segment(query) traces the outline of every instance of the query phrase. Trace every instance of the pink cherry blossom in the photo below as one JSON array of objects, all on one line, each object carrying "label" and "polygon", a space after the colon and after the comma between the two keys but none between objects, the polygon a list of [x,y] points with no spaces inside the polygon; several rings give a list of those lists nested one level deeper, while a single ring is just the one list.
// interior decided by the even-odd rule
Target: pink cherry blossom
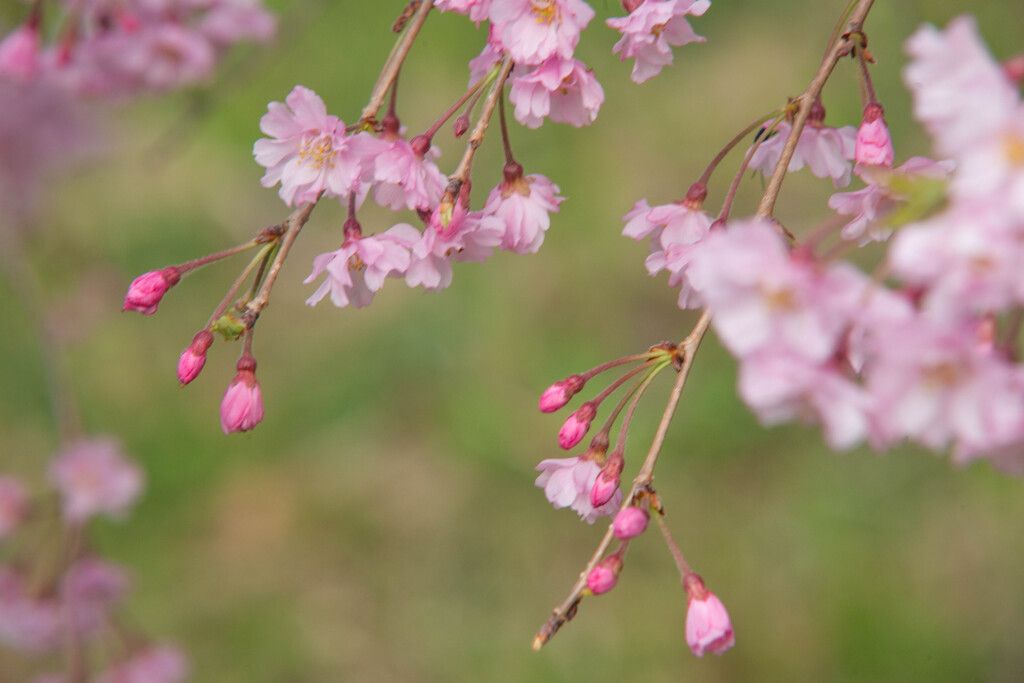
[{"label": "pink cherry blossom", "polygon": [[81,523],[98,514],[105,514],[112,517],[122,517],[139,496],[143,486],[143,475],[139,467],[125,457],[116,441],[110,438],[93,438],[80,440],[67,446],[51,464],[49,473],[51,482],[61,494],[64,515],[69,521]]},{"label": "pink cherry blossom", "polygon": [[180,280],[181,274],[179,269],[175,267],[169,267],[159,271],[152,271],[139,276],[132,282],[126,295],[122,311],[134,310],[146,315],[151,315],[155,313],[162,298],[167,291]]},{"label": "pink cherry blossom", "polygon": [[686,640],[694,655],[701,657],[707,652],[721,655],[736,644],[730,618],[723,604],[715,594],[706,589],[700,578],[693,574],[688,574],[684,581],[688,594],[688,601],[686,623]]},{"label": "pink cherry blossom", "polygon": [[398,211],[402,208],[428,210],[439,203],[448,180],[432,160],[440,155],[440,150],[432,146],[425,155],[418,154],[410,143],[400,138],[391,141],[381,140],[374,155],[372,177],[374,182],[373,197],[378,204]]},{"label": "pink cherry blossom", "polygon": [[421,237],[419,231],[406,224],[397,224],[382,234],[348,239],[340,249],[319,255],[314,259],[313,270],[303,283],[311,283],[322,273],[326,272],[326,279],[316,291],[306,301],[307,305],[315,305],[329,293],[335,306],[344,307],[351,303],[356,309],[370,304],[375,293],[380,290],[389,275],[400,276],[405,274],[411,263],[410,245]]},{"label": "pink cherry blossom", "polygon": [[539,64],[553,57],[570,59],[579,40],[580,33],[595,15],[593,10],[584,0],[501,0],[491,4],[489,18],[500,34],[501,44],[515,62],[530,65]]},{"label": "pink cherry blossom", "polygon": [[[831,178],[835,187],[844,187],[850,183],[852,166],[850,162],[854,157],[856,144],[857,130],[854,126],[846,126],[838,129],[814,123],[813,118],[803,129],[788,168],[789,172],[798,171],[806,165],[817,178]],[[750,159],[749,169],[762,171],[766,176],[771,176],[780,159],[782,151],[792,126],[784,121],[777,124],[775,136],[761,143]]]},{"label": "pink cherry blossom", "polygon": [[933,137],[937,151],[945,155],[955,155],[990,135],[993,130],[1002,129],[1013,116],[1019,99],[1018,91],[1000,66],[991,56],[978,34],[975,19],[965,15],[952,20],[943,32],[930,25],[922,26],[904,43],[911,60],[903,72],[904,79],[913,96],[913,113]]},{"label": "pink cherry blossom", "polygon": [[466,15],[479,26],[480,23],[488,18],[489,13],[492,0],[435,0],[434,7],[442,12],[451,12]]},{"label": "pink cherry blossom", "polygon": [[543,412],[552,412],[556,411],[567,404],[571,398],[583,388],[585,384],[585,378],[580,375],[573,375],[565,379],[558,381],[546,389],[543,393],[539,401],[539,409]]},{"label": "pink cherry blossom", "polygon": [[501,244],[502,249],[521,254],[537,252],[543,242],[544,234],[550,226],[550,213],[557,212],[564,198],[557,196],[559,187],[542,175],[534,174],[523,176],[520,164],[512,164],[512,169],[506,166],[505,178],[489,195],[482,213],[501,219],[505,228]]},{"label": "pink cherry blossom", "polygon": [[221,403],[220,412],[222,429],[226,435],[234,432],[251,430],[264,418],[264,411],[260,386],[255,376],[256,362],[250,354],[245,353],[236,364],[237,373],[227,389]]},{"label": "pink cherry blossom", "polygon": [[63,616],[59,602],[50,598],[41,598],[30,594],[24,578],[9,568],[0,567],[0,642],[24,652],[43,652],[57,648],[62,630]]},{"label": "pink cherry blossom", "polygon": [[39,70],[39,58],[40,40],[38,27],[30,24],[23,24],[10,33],[0,43],[0,76],[6,75],[23,82],[34,80]]},{"label": "pink cherry blossom", "polygon": [[541,472],[534,484],[544,489],[547,499],[557,509],[569,507],[578,513],[582,519],[591,525],[599,516],[612,514],[621,505],[622,497],[621,491],[617,492],[609,502],[597,509],[591,504],[590,493],[602,467],[591,458],[577,457],[561,459],[545,459],[535,468]]},{"label": "pink cherry blossom", "polygon": [[28,516],[29,508],[29,494],[23,483],[18,479],[12,476],[0,475],[0,541],[8,536],[20,526]]},{"label": "pink cherry blossom", "polygon": [[619,54],[622,61],[631,58],[636,58],[630,79],[637,83],[641,83],[659,74],[663,67],[673,64],[672,46],[678,47],[693,42],[705,42],[706,38],[696,35],[686,18],[687,15],[702,16],[710,6],[709,0],[646,0],[626,17],[605,20],[607,25],[619,31],[623,36],[613,47],[613,53]]},{"label": "pink cherry blossom", "polygon": [[613,531],[616,537],[620,540],[628,540],[638,536],[645,531],[649,522],[649,515],[647,511],[635,506],[630,506],[619,512],[615,517],[613,523]]},{"label": "pink cherry blossom", "polygon": [[565,450],[571,449],[581,441],[589,429],[596,414],[596,406],[590,402],[586,402],[566,420],[559,432],[559,445]]},{"label": "pink cherry blossom", "polygon": [[854,159],[859,164],[891,166],[894,160],[894,153],[892,140],[884,119],[882,107],[877,103],[872,103],[865,107],[863,121],[856,138]]},{"label": "pink cherry blossom", "polygon": [[266,188],[281,182],[280,197],[291,207],[316,199],[322,191],[327,196],[346,198],[350,192],[358,191],[360,178],[376,146],[374,140],[364,133],[351,136],[346,135],[344,122],[327,113],[324,103],[315,92],[297,85],[286,99],[286,103],[271,102],[260,122],[261,131],[270,137],[256,141],[253,150],[257,163],[268,169],[260,182]]},{"label": "pink cherry blossom", "polygon": [[199,375],[205,364],[208,351],[214,340],[213,334],[208,329],[204,329],[195,335],[191,344],[180,355],[177,367],[177,376],[182,386],[191,382]]},{"label": "pink cherry blossom", "polygon": [[494,248],[500,244],[504,231],[504,225],[500,219],[477,212],[466,212],[460,202],[456,202],[451,216],[446,223],[440,215],[439,207],[433,214],[429,224],[418,241],[411,245],[412,260],[406,274],[406,281],[409,287],[422,286],[428,290],[435,291],[450,286],[452,279],[452,261],[483,262],[493,254]]},{"label": "pink cherry blossom", "polygon": [[187,658],[177,647],[165,643],[150,645],[135,653],[128,659],[103,672],[95,679],[96,683],[183,683],[189,678],[189,667]]},{"label": "pink cherry blossom", "polygon": [[589,573],[586,580],[587,588],[595,595],[599,595],[610,591],[617,583],[618,577],[622,569],[623,563],[621,556],[617,554],[614,554],[601,560]]},{"label": "pink cherry blossom", "polygon": [[884,241],[892,232],[892,228],[885,223],[890,213],[906,200],[915,187],[923,182],[945,181],[955,166],[952,161],[937,162],[925,157],[912,157],[900,166],[892,169],[868,166],[858,169],[858,174],[868,184],[864,189],[852,192],[833,194],[829,200],[829,206],[841,215],[853,216],[852,220],[842,228],[841,237],[847,240],[858,240],[861,245],[874,241]]},{"label": "pink cherry blossom", "polygon": [[590,70],[579,60],[553,57],[522,76],[512,76],[509,100],[515,105],[514,116],[521,123],[530,128],[539,128],[545,116],[554,122],[568,123],[577,127],[585,126],[594,121],[604,100],[604,92]]}]

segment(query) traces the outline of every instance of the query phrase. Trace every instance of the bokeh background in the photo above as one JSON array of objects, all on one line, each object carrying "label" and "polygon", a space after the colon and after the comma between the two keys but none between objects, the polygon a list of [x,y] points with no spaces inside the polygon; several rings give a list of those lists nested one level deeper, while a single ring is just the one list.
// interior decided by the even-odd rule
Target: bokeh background
[{"label": "bokeh background", "polygon": [[[601,80],[608,98],[595,124],[583,130],[551,123],[534,132],[513,124],[514,149],[527,171],[551,176],[567,198],[537,256],[499,255],[488,264],[457,264],[453,287],[433,295],[391,281],[367,310],[304,307],[311,259],[341,243],[342,210],[325,201],[302,234],[258,327],[255,346],[267,417],[252,434],[223,436],[218,405],[240,349],[216,343],[201,378],[183,390],[176,385],[175,361],[242,266],[231,262],[189,276],[167,296],[155,317],[118,313],[125,287],[138,273],[226,248],[287,214],[274,191],[261,188],[250,150],[268,101],[282,99],[297,82],[312,88],[347,122],[358,117],[392,41],[387,29],[403,4],[278,0],[282,29],[275,45],[235,51],[209,88],[100,111],[104,156],[51,186],[25,250],[62,322],[59,340],[89,432],[116,434],[147,469],[148,491],[127,521],[93,525],[97,549],[134,570],[129,612],[152,636],[177,641],[189,652],[198,682],[445,681],[908,681],[1019,680],[1024,669],[1024,483],[981,464],[962,470],[925,451],[830,453],[813,427],[762,428],[735,397],[735,366],[710,335],[698,359],[658,468],[656,482],[682,550],[731,611],[738,645],[724,656],[695,659],[684,640],[685,598],[673,562],[656,532],[634,542],[617,589],[582,603],[578,616],[539,654],[530,650],[532,636],[567,592],[604,531],[548,504],[533,483],[538,460],[562,456],[555,439],[562,417],[537,413],[536,397],[552,381],[686,333],[695,318],[674,307],[675,293],[643,270],[645,247],[621,237],[622,217],[641,196],[656,204],[679,199],[717,150],[745,124],[803,90],[844,2],[717,2],[693,25],[709,42],[678,49],[675,66],[638,87],[610,49],[617,36],[599,22],[622,13],[616,3],[600,0],[578,52]],[[57,443],[29,310],[7,277],[0,279],[0,467],[40,482]],[[402,73],[399,113],[411,132],[422,131],[460,92],[485,36],[460,16],[433,16]],[[900,82],[903,40],[923,21],[945,25],[963,2],[877,2],[867,25],[876,83],[901,159],[931,152]],[[792,230],[809,229],[826,216],[831,185],[801,172],[787,179],[777,212]],[[969,7],[998,58],[1021,51],[1024,6],[990,0]],[[858,124],[861,116],[853,62],[842,64],[824,94],[830,124]],[[626,456],[629,477],[645,452],[671,381],[663,377],[641,407]],[[476,163],[477,203],[500,177],[500,146],[495,134]],[[34,668],[0,649],[0,682],[21,681]],[[763,186],[759,176],[744,179],[734,215],[752,212]],[[712,182],[708,206],[715,212],[738,160],[732,156]],[[449,172],[460,154],[447,129],[438,137]],[[386,229],[393,217],[368,210],[362,218],[365,230]],[[10,25],[21,5],[2,10]]]}]

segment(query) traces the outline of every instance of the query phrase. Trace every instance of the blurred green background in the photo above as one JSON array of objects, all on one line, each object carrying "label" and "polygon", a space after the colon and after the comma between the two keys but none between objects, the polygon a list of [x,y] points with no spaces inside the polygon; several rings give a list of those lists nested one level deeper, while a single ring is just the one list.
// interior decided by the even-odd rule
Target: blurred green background
[{"label": "blurred green background", "polygon": [[[695,659],[684,642],[685,597],[671,558],[656,532],[634,542],[617,589],[582,603],[579,614],[540,654],[530,651],[532,636],[567,592],[604,531],[548,504],[533,483],[537,461],[561,454],[555,438],[563,417],[536,411],[538,393],[558,378],[684,335],[695,319],[674,307],[675,293],[643,270],[644,246],[621,237],[622,217],[641,196],[654,205],[679,199],[717,150],[748,122],[800,92],[813,73],[843,2],[718,2],[693,25],[709,42],[676,50],[676,65],[639,87],[609,50],[617,36],[599,22],[622,13],[615,2],[594,2],[598,16],[577,51],[601,81],[608,98],[595,125],[584,129],[547,124],[535,132],[512,125],[513,147],[527,171],[551,176],[567,198],[538,256],[499,255],[486,265],[457,263],[453,287],[436,296],[390,281],[370,309],[305,308],[311,259],[341,243],[342,210],[324,202],[302,234],[257,329],[255,348],[267,417],[252,434],[223,436],[217,408],[240,348],[215,345],[201,378],[179,390],[174,371],[177,358],[242,266],[235,261],[190,275],[169,294],[154,317],[118,313],[126,286],[138,273],[226,248],[287,215],[274,190],[262,190],[250,150],[268,101],[282,100],[296,82],[315,89],[342,120],[356,120],[392,40],[387,29],[403,3],[277,1],[283,28],[275,45],[233,52],[211,89],[135,103],[104,120],[106,158],[54,187],[26,248],[62,321],[61,341],[89,432],[117,434],[148,471],[148,491],[127,521],[94,525],[97,548],[135,571],[129,613],[154,637],[175,640],[189,652],[199,682],[442,681],[908,681],[1019,680],[1024,669],[1024,499],[1022,483],[978,464],[963,471],[924,451],[830,453],[813,427],[761,428],[735,397],[735,365],[710,336],[696,364],[655,478],[682,550],[731,611],[738,645],[724,656]],[[39,481],[56,443],[31,319],[4,278],[0,376],[0,466]],[[399,113],[411,132],[420,132],[463,90],[468,62],[485,38],[460,16],[432,16],[402,75]],[[898,161],[931,150],[911,116],[899,75],[903,40],[924,20],[944,25],[964,3],[919,1],[876,4],[867,24],[875,83],[896,143]],[[792,230],[808,229],[826,216],[831,185],[801,172],[787,179],[777,212]],[[998,58],[1020,51],[1024,6],[987,0],[970,7]],[[858,124],[861,115],[853,63],[842,63],[825,92],[830,124]],[[626,454],[629,477],[642,459],[670,384],[663,377],[640,409]],[[476,166],[476,208],[501,174],[497,135],[485,143]],[[734,215],[752,212],[763,185],[759,177],[744,180]],[[731,157],[711,185],[708,207],[716,212],[738,159]],[[0,681],[23,680],[25,662],[0,650]],[[461,153],[447,129],[437,137],[449,173]],[[366,231],[388,228],[394,218],[368,209],[361,218]]]}]

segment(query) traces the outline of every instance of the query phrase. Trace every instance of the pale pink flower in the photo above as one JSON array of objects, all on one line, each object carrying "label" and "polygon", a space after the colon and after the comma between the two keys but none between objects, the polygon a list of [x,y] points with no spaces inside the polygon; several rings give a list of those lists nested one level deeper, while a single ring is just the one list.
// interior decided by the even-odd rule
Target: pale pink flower
[{"label": "pale pink flower", "polygon": [[891,136],[885,122],[882,106],[877,103],[872,103],[865,107],[862,124],[858,131],[856,139],[854,159],[859,164],[891,166],[894,160],[894,152]]},{"label": "pale pink flower", "polygon": [[261,131],[270,137],[257,140],[252,149],[257,163],[268,169],[260,182],[266,188],[281,182],[280,197],[291,207],[316,199],[320,193],[345,200],[349,193],[357,191],[364,166],[373,158],[363,153],[376,147],[364,132],[351,137],[346,135],[344,122],[328,114],[322,99],[311,90],[297,85],[286,99],[286,103],[271,102],[260,122]]},{"label": "pale pink flower", "polygon": [[222,400],[220,411],[222,429],[226,435],[234,432],[251,430],[264,418],[264,411],[260,386],[255,377],[256,361],[250,354],[245,353],[236,364],[237,374],[229,385]]},{"label": "pale pink flower", "polygon": [[543,242],[544,234],[550,226],[550,212],[557,212],[564,198],[557,196],[559,187],[542,175],[532,174],[524,177],[519,163],[506,166],[504,179],[488,196],[483,213],[500,219],[505,226],[500,248],[521,254],[537,252]]},{"label": "pale pink flower", "polygon": [[623,36],[613,47],[613,53],[619,53],[622,61],[631,58],[636,58],[630,78],[637,83],[641,83],[659,74],[663,67],[673,64],[672,46],[678,47],[693,42],[705,42],[706,38],[696,35],[686,18],[687,15],[702,16],[710,6],[709,0],[646,0],[626,17],[607,19],[606,24],[620,32]]},{"label": "pale pink flower", "polygon": [[151,315],[155,313],[162,298],[169,289],[180,281],[181,273],[179,269],[172,266],[159,271],[151,271],[138,277],[132,282],[126,295],[122,311],[134,310],[146,315]]},{"label": "pale pink flower", "polygon": [[735,645],[733,628],[728,614],[723,604],[715,594],[706,589],[702,580],[694,574],[688,574],[684,580],[688,595],[688,601],[686,623],[686,640],[694,655],[701,657],[707,652],[720,655]]},{"label": "pale pink flower", "polygon": [[543,393],[539,401],[539,409],[543,412],[552,412],[556,411],[567,404],[571,398],[583,388],[585,384],[585,380],[583,376],[579,375],[573,375],[565,379],[558,381],[546,389]]},{"label": "pale pink flower", "polygon": [[[500,39],[496,38],[496,33],[492,24],[489,34],[489,39],[480,54],[469,61],[470,72],[469,85],[471,86],[477,83],[487,75],[500,61],[504,54],[500,44]],[[517,67],[512,71],[515,73],[524,69],[526,67]]]},{"label": "pale pink flower", "polygon": [[214,339],[213,334],[207,329],[203,329],[195,335],[191,344],[180,355],[177,367],[177,374],[180,384],[184,386],[192,381],[199,375],[205,364],[208,350],[212,344]]},{"label": "pale pink flower", "polygon": [[614,554],[601,560],[591,571],[588,575],[586,581],[587,588],[595,595],[599,595],[610,591],[616,584],[623,565],[622,557],[618,554]]},{"label": "pale pink flower", "polygon": [[638,536],[645,531],[649,522],[649,515],[647,511],[635,506],[630,506],[619,512],[615,517],[613,523],[613,531],[616,537],[620,540],[628,540]]},{"label": "pale pink flower", "polygon": [[582,30],[594,16],[594,10],[583,0],[501,0],[491,4],[489,18],[499,32],[502,45],[515,62],[530,65],[539,64],[552,57],[571,58]]},{"label": "pale pink flower", "polygon": [[427,210],[439,204],[448,180],[432,159],[440,156],[440,150],[432,146],[425,155],[418,154],[409,142],[399,138],[390,142],[381,140],[373,160],[374,201],[393,210],[408,209]]},{"label": "pale pink flower", "polygon": [[326,272],[326,279],[306,302],[310,306],[315,305],[329,292],[334,306],[343,307],[352,304],[356,309],[370,304],[375,293],[380,290],[386,277],[404,275],[411,263],[411,256],[408,244],[420,238],[420,232],[406,224],[398,224],[381,234],[347,239],[340,249],[317,256],[314,260],[312,273],[303,281],[307,284],[313,282],[320,274]]},{"label": "pale pink flower", "polygon": [[27,518],[29,511],[29,495],[23,483],[19,480],[12,476],[0,475],[0,540],[8,536],[20,526]]},{"label": "pale pink flower", "polygon": [[34,79],[39,71],[39,28],[27,23],[18,27],[0,42],[0,76],[7,75],[19,81],[26,82]]},{"label": "pale pink flower", "polygon": [[80,523],[99,513],[113,517],[121,517],[139,496],[143,487],[143,475],[139,467],[125,457],[116,441],[110,438],[92,438],[77,441],[66,447],[50,465],[49,478],[61,495],[64,515],[69,521]]},{"label": "pale pink flower", "polygon": [[836,264],[825,270],[806,255],[794,257],[777,231],[765,220],[731,222],[725,230],[712,232],[697,246],[687,273],[691,283],[714,312],[713,325],[723,344],[734,354],[741,357],[763,348],[788,349],[812,361],[823,361],[831,357],[860,302],[867,285],[867,277],[848,264]]},{"label": "pale pink flower", "polygon": [[492,1],[493,0],[435,0],[434,7],[442,12],[446,11],[466,15],[479,26],[481,22],[487,19]]},{"label": "pale pink flower", "polygon": [[51,650],[58,646],[62,630],[63,617],[60,605],[56,600],[40,598],[29,594],[25,580],[11,569],[0,566],[0,642],[19,650],[27,652],[41,652]]},{"label": "pale pink flower", "polygon": [[952,20],[943,32],[930,25],[921,26],[905,43],[905,49],[912,59],[903,72],[904,79],[913,96],[913,113],[931,134],[940,153],[953,155],[969,149],[973,144],[990,136],[993,131],[1003,128],[1012,116],[1019,100],[1018,88],[1009,80],[1001,67],[991,56],[978,35],[975,19],[965,14]]},{"label": "pale pink flower", "polygon": [[189,677],[189,667],[187,658],[176,646],[165,644],[151,645],[135,653],[128,659],[100,674],[96,679],[96,683],[184,683]]},{"label": "pale pink flower", "polygon": [[595,509],[591,503],[590,493],[602,467],[592,459],[577,456],[563,459],[545,459],[535,468],[541,472],[534,484],[544,489],[547,499],[557,509],[569,507],[578,513],[582,519],[591,525],[600,515],[610,515],[618,508],[622,500],[621,490],[606,504]]},{"label": "pale pink flower", "polygon": [[82,634],[94,633],[106,625],[109,616],[114,607],[122,600],[130,585],[128,577],[123,569],[113,564],[94,558],[86,558],[78,561],[68,569],[63,578],[61,589],[61,598],[66,610],[73,618],[76,631]]},{"label": "pale pink flower", "polygon": [[[845,126],[838,129],[815,123],[813,118],[803,129],[788,167],[788,172],[798,171],[806,165],[817,178],[831,178],[835,187],[845,187],[850,181],[858,129],[852,126]],[[781,157],[782,150],[791,130],[791,125],[783,120],[776,127],[776,134],[761,144],[751,157],[749,169],[760,170],[768,177],[773,173]]]},{"label": "pale pink flower", "polygon": [[536,128],[541,125],[545,116],[554,122],[568,123],[579,128],[594,122],[604,99],[604,91],[590,70],[579,60],[553,57],[522,76],[512,76],[509,99],[515,106],[514,115],[519,122],[530,128]]},{"label": "pale pink flower", "polygon": [[492,255],[495,247],[500,244],[504,231],[504,225],[500,219],[477,212],[466,212],[459,201],[454,204],[452,216],[446,220],[440,216],[440,207],[433,214],[429,224],[418,241],[411,245],[412,260],[406,274],[406,281],[409,287],[422,286],[428,290],[437,291],[450,285],[452,280],[452,261],[483,262]]},{"label": "pale pink flower", "polygon": [[847,240],[858,240],[860,246],[872,241],[884,241],[893,231],[886,221],[892,211],[913,195],[914,188],[924,184],[945,181],[954,168],[953,161],[934,161],[925,157],[912,157],[900,166],[893,169],[867,166],[858,170],[858,174],[868,184],[864,189],[852,192],[832,194],[827,204],[841,215],[853,216],[852,220],[842,228],[841,237]]}]

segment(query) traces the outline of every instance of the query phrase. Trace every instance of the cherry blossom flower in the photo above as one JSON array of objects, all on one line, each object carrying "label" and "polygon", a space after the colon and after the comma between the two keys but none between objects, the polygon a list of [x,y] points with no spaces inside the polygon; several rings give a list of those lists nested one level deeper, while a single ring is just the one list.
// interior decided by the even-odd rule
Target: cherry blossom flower
[{"label": "cherry blossom flower", "polygon": [[501,249],[521,254],[537,252],[543,242],[544,234],[550,226],[550,212],[557,212],[564,198],[557,196],[559,187],[542,175],[534,174],[523,177],[522,168],[518,163],[506,165],[504,179],[489,195],[483,211],[484,215],[494,216],[502,221],[505,229],[501,244]]},{"label": "cherry blossom flower", "polygon": [[433,160],[441,154],[437,147],[430,147],[426,154],[417,153],[412,144],[399,137],[391,141],[382,140],[373,158],[373,170],[372,177],[374,182],[373,197],[377,203],[397,211],[403,208],[427,210],[438,205],[448,180]]},{"label": "cherry blossom flower", "polygon": [[583,376],[577,374],[555,383],[546,389],[543,393],[539,401],[539,409],[543,412],[552,412],[556,411],[567,404],[571,398],[583,388],[585,384],[585,380]]},{"label": "cherry blossom flower", "polygon": [[883,109],[876,101],[867,105],[864,110],[864,117],[856,138],[854,159],[859,164],[891,166],[894,160],[894,152],[891,136],[885,123]]},{"label": "cherry blossom flower", "polygon": [[123,311],[134,310],[146,315],[153,315],[157,310],[158,306],[164,295],[169,289],[180,281],[181,273],[177,267],[169,267],[162,270],[148,272],[136,278],[131,284],[125,298]]},{"label": "cherry blossom flower", "polygon": [[599,516],[612,514],[621,505],[622,494],[620,489],[606,504],[596,508],[591,504],[590,494],[602,467],[588,454],[581,456],[562,459],[545,459],[535,468],[541,472],[534,484],[544,489],[547,499],[558,509],[569,507],[578,513],[582,519],[591,525]]},{"label": "cherry blossom flower", "polygon": [[466,15],[479,26],[480,23],[488,18],[489,13],[492,0],[435,0],[434,7],[442,12],[451,12]]},{"label": "cherry blossom flower", "polygon": [[450,285],[452,280],[452,261],[483,262],[493,254],[494,248],[500,244],[504,231],[504,225],[500,219],[477,212],[467,212],[458,200],[453,208],[452,216],[446,224],[441,220],[439,208],[435,211],[428,226],[417,241],[411,245],[412,260],[406,274],[406,282],[410,287],[421,286],[428,290],[437,291]]},{"label": "cherry blossom flower", "polygon": [[220,407],[221,425],[225,434],[253,429],[264,418],[264,408],[259,384],[255,377],[256,361],[250,354],[244,353],[236,364],[237,374],[227,388]]},{"label": "cherry blossom flower", "polygon": [[19,480],[12,476],[0,475],[0,540],[8,536],[22,524],[27,517],[29,509],[29,495],[23,483]]},{"label": "cherry blossom flower", "polygon": [[585,126],[594,121],[604,100],[604,92],[590,70],[579,60],[553,57],[526,74],[512,77],[509,99],[515,105],[514,116],[521,123],[530,128],[538,128],[546,115],[553,122],[568,123],[577,127]]},{"label": "cherry blossom flower", "polygon": [[391,275],[404,275],[412,262],[409,245],[420,238],[420,232],[408,224],[398,224],[381,234],[347,239],[340,249],[317,256],[314,260],[312,273],[303,281],[307,284],[313,282],[320,274],[326,272],[325,282],[306,301],[307,305],[315,305],[329,293],[335,306],[344,307],[350,303],[357,308],[369,305],[374,295],[383,285],[385,278]]},{"label": "cherry blossom flower", "polygon": [[630,78],[637,83],[641,83],[659,74],[663,67],[673,64],[672,46],[678,47],[693,42],[705,42],[706,38],[696,35],[686,18],[687,15],[702,16],[710,6],[709,0],[646,0],[626,17],[608,19],[605,24],[621,32],[622,37],[613,47],[613,54],[620,54],[620,60],[636,58]]},{"label": "cherry blossom flower", "polygon": [[583,439],[596,415],[596,406],[590,402],[586,402],[566,420],[559,432],[558,440],[561,447],[567,450],[573,448]]},{"label": "cherry blossom flower", "polygon": [[701,658],[707,651],[719,655],[735,645],[734,634],[730,618],[724,606],[718,597],[706,588],[702,580],[694,574],[688,574],[683,581],[688,594],[688,601],[686,623],[686,640],[694,655]]},{"label": "cherry blossom flower", "polygon": [[268,169],[260,182],[266,188],[281,182],[279,194],[288,206],[296,206],[316,199],[322,191],[327,196],[346,198],[349,193],[357,190],[364,167],[376,147],[375,141],[364,133],[346,136],[344,122],[328,113],[322,99],[311,90],[297,85],[288,96],[285,103],[271,102],[260,122],[261,131],[270,137],[257,140],[252,149],[257,163]]},{"label": "cherry blossom flower", "polygon": [[613,531],[616,537],[620,540],[628,540],[637,536],[644,532],[649,522],[649,515],[647,511],[635,506],[630,506],[619,512],[615,517],[613,523]]},{"label": "cherry blossom flower", "polygon": [[[822,125],[820,121],[812,117],[802,131],[788,168],[789,172],[798,171],[806,165],[817,178],[831,178],[835,187],[844,187],[850,183],[852,166],[850,162],[854,157],[856,144],[857,130],[854,126],[845,126],[838,129]],[[772,174],[781,157],[782,151],[792,126],[783,120],[776,127],[776,135],[761,143],[750,159],[749,169],[762,171],[767,177]]]},{"label": "cherry blossom flower", "polygon": [[208,351],[214,340],[213,334],[207,329],[203,329],[195,335],[191,344],[180,355],[177,367],[177,376],[182,386],[191,382],[199,375],[205,364]]},{"label": "cherry blossom flower", "polygon": [[582,31],[594,16],[594,10],[583,0],[503,0],[491,4],[489,18],[500,34],[501,44],[515,62],[530,65],[539,64],[552,57],[571,58]]},{"label": "cherry blossom flower", "polygon": [[65,448],[50,465],[50,479],[62,496],[64,517],[72,522],[81,523],[98,514],[105,514],[112,517],[121,517],[136,500],[143,487],[142,471],[123,455],[117,442],[110,438],[93,438],[76,441]]}]

